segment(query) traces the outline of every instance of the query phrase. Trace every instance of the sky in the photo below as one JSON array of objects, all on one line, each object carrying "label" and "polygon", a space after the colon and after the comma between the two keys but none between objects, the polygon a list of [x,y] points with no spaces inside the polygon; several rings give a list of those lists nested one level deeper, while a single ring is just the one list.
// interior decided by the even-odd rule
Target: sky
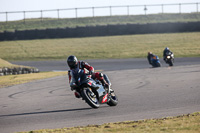
[{"label": "sky", "polygon": [[162,4],[181,3],[195,3],[199,2],[200,4],[200,0],[0,0],[0,12],[17,11],[39,10],[56,9],[70,8],[87,7],[107,6],[111,6],[130,5],[138,5],[157,4]]},{"label": "sky", "polygon": [[[40,10],[59,9],[73,8],[88,7],[93,7],[112,6],[116,6],[135,5],[142,5],[159,4],[163,4],[190,3],[200,3],[200,1],[200,0],[0,0],[0,20],[3,18],[5,19],[5,15],[1,13],[1,12],[20,11],[29,11]],[[9,15],[9,19],[13,19],[11,18],[15,15]],[[28,16],[28,14],[25,16],[28,17],[34,16],[33,14]],[[189,8],[196,8],[195,4],[193,7],[186,7]],[[102,10],[98,12],[104,12],[104,10]],[[105,12],[108,12],[107,9],[105,9]],[[153,9],[152,9],[148,11],[153,11]],[[200,9],[200,4],[199,5],[199,11]],[[122,10],[122,9],[118,9],[118,10]],[[96,10],[96,14],[98,13]],[[157,10],[160,10],[160,6],[159,9]],[[125,10],[127,11],[127,9],[124,9]],[[167,9],[170,10],[172,9]]]}]

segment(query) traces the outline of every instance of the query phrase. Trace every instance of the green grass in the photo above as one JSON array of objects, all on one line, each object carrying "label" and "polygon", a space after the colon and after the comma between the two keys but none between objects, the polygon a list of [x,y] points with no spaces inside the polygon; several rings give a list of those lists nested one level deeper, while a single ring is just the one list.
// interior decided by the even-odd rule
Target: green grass
[{"label": "green grass", "polygon": [[109,123],[101,125],[91,125],[83,127],[61,128],[63,129],[45,129],[32,131],[22,132],[19,133],[144,133],[174,133],[172,132],[179,133],[199,133],[200,131],[200,112],[196,112],[196,113],[185,115],[175,117],[171,117],[158,119],[152,119],[136,121],[132,121],[113,123]]},{"label": "green grass", "polygon": [[35,68],[33,67],[28,66],[16,65],[11,63],[7,61],[0,58],[0,68],[8,68],[12,69],[13,68],[18,68],[20,67],[25,68],[23,67],[28,68]]},{"label": "green grass", "polygon": [[80,26],[87,26],[106,25],[127,24],[146,23],[154,23],[173,22],[191,22],[200,21],[200,13],[187,13],[189,14],[183,13],[185,14],[164,14],[144,15],[138,15],[122,16],[118,16],[98,17],[82,18],[64,19],[60,19],[60,20],[48,18],[45,19],[44,18],[42,22],[41,19],[28,19],[24,24],[24,20],[18,21],[4,22],[0,22],[0,32],[6,31],[23,30],[38,29],[57,28],[75,27]]},{"label": "green grass", "polygon": [[0,68],[6,67],[10,68],[19,67],[19,65],[15,65],[8,62],[0,58]]},{"label": "green grass", "polygon": [[164,48],[168,46],[174,53],[176,57],[200,57],[200,32],[193,32],[191,33],[181,33],[159,34],[132,35],[117,36],[97,37],[79,38],[57,39],[30,40],[16,41],[4,41],[0,42],[0,58],[10,61],[23,60],[43,60],[66,59],[70,55],[76,55],[80,59],[97,59],[120,58],[135,58],[146,57],[148,51],[151,51],[162,58],[162,53]]}]

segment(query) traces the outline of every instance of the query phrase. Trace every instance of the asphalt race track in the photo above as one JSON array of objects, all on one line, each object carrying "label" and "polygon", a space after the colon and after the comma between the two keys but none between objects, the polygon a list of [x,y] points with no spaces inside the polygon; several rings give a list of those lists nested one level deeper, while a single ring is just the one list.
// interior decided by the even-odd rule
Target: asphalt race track
[{"label": "asphalt race track", "polygon": [[[116,59],[98,60],[86,60],[86,62],[87,62],[95,68],[95,70],[114,71],[118,70],[137,69],[143,69],[149,67],[150,67],[148,63],[146,58],[135,58],[131,59]],[[22,65],[35,67],[39,69],[41,71],[65,71],[69,69],[66,63],[66,60],[63,60],[59,61],[14,61],[10,63]],[[175,65],[178,66],[182,66],[194,64],[199,64],[200,62],[200,58],[198,57],[194,57],[190,58],[175,58]],[[163,61],[161,58],[160,61],[161,62],[163,66],[167,66]]]},{"label": "asphalt race track", "polygon": [[[200,111],[200,58],[180,58],[176,60],[174,67],[169,67],[162,62],[162,68],[152,68],[147,64],[146,59],[105,60],[93,61],[88,59],[88,63],[92,65],[97,69],[102,71],[109,76],[112,83],[112,87],[118,96],[119,104],[114,107],[110,107],[106,104],[103,104],[99,109],[93,109],[83,101],[74,97],[73,92],[70,90],[67,76],[62,76],[41,80],[19,85],[4,88],[0,88],[0,132],[7,133],[21,131],[29,131],[39,129],[50,129],[77,126],[82,126],[90,124],[98,124],[131,120],[137,120],[153,118],[160,118],[170,116],[175,116]],[[54,68],[48,64],[46,69],[57,70],[63,70],[58,67],[59,63],[55,63],[57,67]],[[60,64],[66,65],[65,61],[60,61]],[[43,67],[38,69],[45,68],[44,62],[43,61]],[[64,65],[59,67],[65,69]]]}]

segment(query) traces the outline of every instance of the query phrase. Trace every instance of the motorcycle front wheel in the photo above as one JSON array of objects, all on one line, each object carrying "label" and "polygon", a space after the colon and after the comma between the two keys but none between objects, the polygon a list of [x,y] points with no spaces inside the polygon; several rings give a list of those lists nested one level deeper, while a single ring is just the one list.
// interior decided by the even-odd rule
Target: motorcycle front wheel
[{"label": "motorcycle front wheel", "polygon": [[169,62],[169,66],[173,66],[173,61],[171,59]]},{"label": "motorcycle front wheel", "polygon": [[82,91],[82,96],[88,105],[89,105],[93,108],[98,108],[100,105],[98,100],[95,94],[88,88],[84,88]]},{"label": "motorcycle front wheel", "polygon": [[118,99],[116,95],[112,89],[111,91],[108,97],[109,97],[109,101],[106,103],[110,106],[116,106],[118,103]]},{"label": "motorcycle front wheel", "polygon": [[157,67],[161,67],[161,64],[158,62],[156,66]]}]

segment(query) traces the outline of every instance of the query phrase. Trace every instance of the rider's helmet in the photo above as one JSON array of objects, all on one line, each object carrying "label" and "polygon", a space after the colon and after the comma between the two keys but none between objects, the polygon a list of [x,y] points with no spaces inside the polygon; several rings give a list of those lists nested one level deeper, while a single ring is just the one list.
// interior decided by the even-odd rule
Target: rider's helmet
[{"label": "rider's helmet", "polygon": [[67,62],[68,66],[72,69],[77,67],[78,63],[78,61],[76,57],[76,56],[71,55],[71,56],[68,57]]},{"label": "rider's helmet", "polygon": [[166,46],[165,51],[169,51],[169,48],[167,47]]},{"label": "rider's helmet", "polygon": [[152,55],[152,52],[148,52],[148,55]]}]

